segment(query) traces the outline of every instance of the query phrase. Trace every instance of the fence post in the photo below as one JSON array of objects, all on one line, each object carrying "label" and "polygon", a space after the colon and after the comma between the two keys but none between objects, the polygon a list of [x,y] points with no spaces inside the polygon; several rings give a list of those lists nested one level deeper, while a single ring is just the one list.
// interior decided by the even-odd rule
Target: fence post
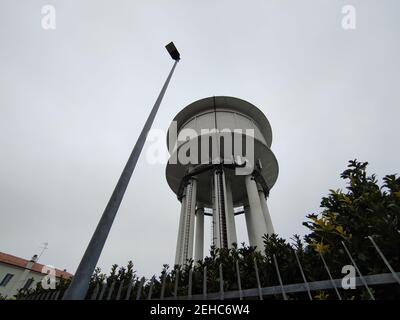
[{"label": "fence post", "polygon": [[358,273],[360,277],[360,278],[367,290],[372,300],[375,300],[374,296],[364,278],[355,262],[350,253],[347,247],[343,241],[341,241],[342,244],[346,252],[352,263],[354,267]]},{"label": "fence post", "polygon": [[104,295],[107,288],[107,282],[105,282],[107,281],[103,282],[102,291],[101,289],[100,295],[98,299],[98,300],[102,300]]},{"label": "fence post", "polygon": [[55,300],[55,297],[57,293],[57,291],[54,291],[51,297],[51,300]]},{"label": "fence post", "polygon": [[155,277],[153,274],[153,278],[152,276],[150,285],[147,299],[150,300],[151,300],[152,296],[152,294],[154,283]]},{"label": "fence post", "polygon": [[134,282],[133,278],[135,277],[132,275],[129,281],[129,283],[126,294],[125,299],[125,300],[129,300],[130,298],[131,292],[136,283],[137,282]]},{"label": "fence post", "polygon": [[136,300],[140,300],[141,296],[141,293],[142,289],[145,279],[145,277],[142,277],[139,284],[137,291]]},{"label": "fence post", "polygon": [[304,283],[307,290],[308,295],[310,300],[313,300],[310,289],[309,285],[306,278],[301,264],[298,256],[295,250],[293,250],[299,267]]},{"label": "fence post", "polygon": [[96,285],[91,295],[91,296],[90,300],[96,300],[97,295],[99,290],[99,283],[96,283]]},{"label": "fence post", "polygon": [[273,254],[273,258],[277,274],[281,288],[282,292],[282,297],[283,295],[284,300],[288,300],[287,296],[284,289],[283,284],[280,273],[277,261],[275,254]]},{"label": "fence post", "polygon": [[339,299],[340,300],[342,300],[341,296],[339,292],[333,279],[328,267],[324,258],[320,251],[318,251],[321,258],[323,262],[325,268],[330,278],[330,280],[332,284]]},{"label": "fence post", "polygon": [[106,299],[106,300],[110,300],[113,292],[114,291],[115,283],[116,285],[116,281],[115,279],[112,283]]},{"label": "fence post", "polygon": [[122,279],[120,284],[119,287],[118,292],[117,290],[116,300],[120,300],[121,293],[123,288],[124,283],[124,279]]},{"label": "fence post", "polygon": [[400,284],[400,279],[382,252],[371,236],[368,236],[368,237],[374,246],[376,250],[388,268],[397,282]]},{"label": "fence post", "polygon": [[256,275],[257,284],[259,296],[260,301],[261,300],[263,300],[263,296],[262,293],[261,284],[259,276],[258,266],[257,265],[257,264],[255,256],[253,260],[254,264],[254,267]]}]

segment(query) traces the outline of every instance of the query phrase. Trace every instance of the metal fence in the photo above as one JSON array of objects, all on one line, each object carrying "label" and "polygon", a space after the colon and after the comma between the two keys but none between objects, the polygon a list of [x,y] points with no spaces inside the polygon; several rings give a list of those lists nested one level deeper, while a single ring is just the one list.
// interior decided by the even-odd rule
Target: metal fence
[{"label": "metal fence", "polygon": [[[263,287],[261,283],[259,269],[256,259],[253,260],[254,272],[257,284],[257,288],[246,289],[242,289],[242,279],[240,275],[240,267],[237,260],[235,266],[237,286],[238,290],[228,291],[224,291],[224,269],[222,264],[219,265],[219,291],[215,292],[209,292],[207,286],[208,282],[207,279],[208,274],[206,266],[202,271],[202,294],[193,294],[193,270],[189,269],[188,279],[188,283],[179,283],[179,273],[175,278],[172,295],[166,296],[166,273],[162,273],[160,294],[156,296],[152,294],[155,282],[155,277],[149,279],[147,293],[143,290],[146,279],[143,277],[134,281],[132,279],[126,283],[122,280],[116,287],[116,282],[99,284],[87,295],[86,300],[196,300],[257,299],[262,300],[270,296],[274,296],[285,300],[289,299],[288,294],[301,293],[305,293],[308,299],[313,300],[312,292],[324,290],[328,290],[333,291],[337,299],[342,300],[342,296],[339,290],[342,286],[342,279],[334,279],[323,255],[320,253],[321,261],[326,271],[328,278],[327,280],[308,282],[299,258],[294,250],[296,258],[297,265],[303,281],[299,283],[285,284],[282,278],[277,258],[273,254],[273,261],[279,285]],[[393,268],[372,237],[368,237],[376,251],[390,272],[363,276],[351,254],[344,242],[342,242],[343,247],[353,266],[357,274],[354,285],[358,288],[365,288],[369,299],[375,300],[375,296],[370,286],[396,284],[400,285],[400,272],[395,272]],[[31,294],[21,299],[34,300],[60,300],[64,292],[56,290],[46,292],[37,294]],[[178,289],[181,284],[187,289],[187,294],[178,296]]]}]

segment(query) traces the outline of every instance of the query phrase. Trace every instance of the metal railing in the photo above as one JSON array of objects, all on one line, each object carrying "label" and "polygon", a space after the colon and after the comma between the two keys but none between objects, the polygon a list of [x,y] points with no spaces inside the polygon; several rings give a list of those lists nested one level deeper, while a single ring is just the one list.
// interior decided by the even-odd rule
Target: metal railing
[{"label": "metal railing", "polygon": [[[277,257],[272,254],[272,259],[279,285],[263,287],[260,280],[260,274],[256,259],[253,260],[253,265],[257,287],[249,289],[242,289],[242,280],[240,270],[239,261],[235,261],[235,275],[237,283],[237,290],[224,291],[224,267],[221,263],[218,267],[219,292],[208,292],[208,271],[206,265],[202,270],[202,292],[193,294],[193,268],[188,269],[188,283],[180,283],[180,270],[175,268],[175,276],[172,295],[166,296],[167,269],[163,271],[161,278],[161,287],[159,296],[154,296],[155,276],[151,278],[145,295],[144,285],[146,281],[145,276],[139,279],[126,281],[121,280],[116,288],[116,280],[97,284],[93,290],[87,295],[86,300],[180,300],[211,300],[242,299],[246,298],[263,300],[265,297],[272,296],[286,300],[290,299],[288,294],[303,293],[307,294],[308,299],[313,300],[312,291],[333,290],[338,300],[343,300],[339,290],[342,286],[343,279],[339,278],[334,279],[323,254],[320,253],[321,260],[329,279],[324,280],[308,282],[307,278],[297,253],[293,251],[302,280],[300,283],[285,284],[281,274]],[[400,272],[395,271],[372,237],[368,237],[376,251],[390,272],[363,276],[345,243],[341,243],[357,274],[354,279],[355,287],[360,288],[364,287],[370,299],[375,300],[373,292],[369,286],[396,284],[400,285]],[[28,295],[19,299],[38,300],[60,300],[64,293],[58,289],[42,293]],[[179,284],[188,292],[184,295],[178,296]]]}]

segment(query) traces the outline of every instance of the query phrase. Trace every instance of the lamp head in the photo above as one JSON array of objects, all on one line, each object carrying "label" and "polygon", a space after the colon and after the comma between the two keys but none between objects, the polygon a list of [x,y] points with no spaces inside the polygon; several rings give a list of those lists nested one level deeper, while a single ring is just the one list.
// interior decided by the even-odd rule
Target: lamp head
[{"label": "lamp head", "polygon": [[175,46],[173,42],[171,42],[165,46],[168,52],[173,60],[180,60],[180,54]]}]

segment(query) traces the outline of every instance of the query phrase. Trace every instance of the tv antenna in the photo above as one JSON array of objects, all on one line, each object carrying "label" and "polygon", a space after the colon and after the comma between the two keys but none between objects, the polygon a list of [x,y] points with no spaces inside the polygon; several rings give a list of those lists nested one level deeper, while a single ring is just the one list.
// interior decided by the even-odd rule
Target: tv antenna
[{"label": "tv antenna", "polygon": [[44,252],[44,251],[48,249],[48,242],[44,242],[43,244],[44,245],[40,247],[42,250],[39,255],[37,259],[37,262],[41,256]]}]

